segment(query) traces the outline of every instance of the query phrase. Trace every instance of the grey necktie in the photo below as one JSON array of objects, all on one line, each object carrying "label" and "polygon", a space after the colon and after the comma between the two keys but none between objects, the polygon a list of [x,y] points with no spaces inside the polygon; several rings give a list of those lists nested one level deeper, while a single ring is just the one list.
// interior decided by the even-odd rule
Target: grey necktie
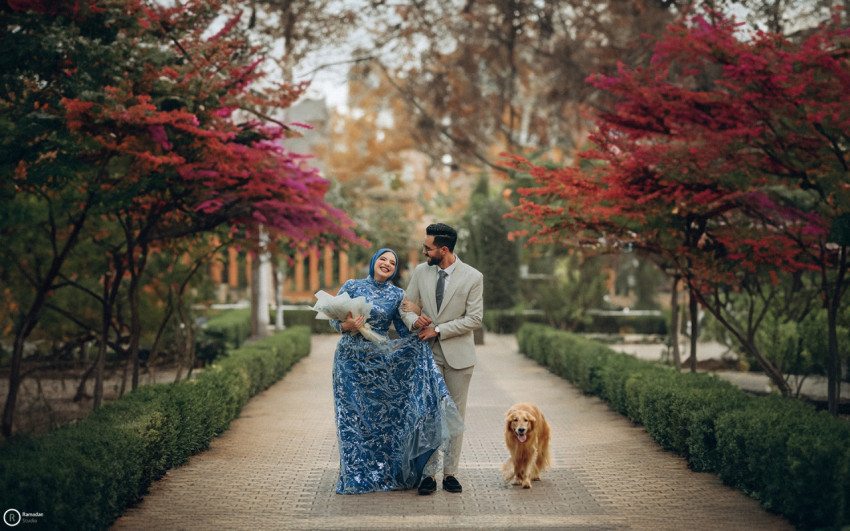
[{"label": "grey necktie", "polygon": [[442,303],[445,285],[445,279],[447,275],[446,271],[440,270],[438,273],[438,280],[436,286],[436,293],[435,291],[437,308],[438,312]]}]

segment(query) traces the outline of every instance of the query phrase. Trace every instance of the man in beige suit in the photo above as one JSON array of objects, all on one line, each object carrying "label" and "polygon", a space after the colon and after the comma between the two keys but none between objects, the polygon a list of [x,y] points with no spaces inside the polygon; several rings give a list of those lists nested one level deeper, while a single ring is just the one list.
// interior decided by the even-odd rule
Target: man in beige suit
[{"label": "man in beige suit", "polygon": [[[483,317],[483,275],[474,268],[464,263],[453,253],[458,233],[446,224],[438,223],[427,226],[423,249],[428,261],[418,265],[414,271],[406,292],[406,299],[421,305],[421,314],[402,312],[402,317],[410,330],[418,330],[419,339],[428,340],[439,368],[460,414],[464,417],[469,385],[476,360],[473,331],[481,325]],[[447,448],[443,450],[443,490],[458,493],[463,490],[456,476],[463,438],[462,433],[452,438]],[[435,474],[438,468],[440,449],[432,455],[425,468],[418,492],[424,496],[436,490]]]}]

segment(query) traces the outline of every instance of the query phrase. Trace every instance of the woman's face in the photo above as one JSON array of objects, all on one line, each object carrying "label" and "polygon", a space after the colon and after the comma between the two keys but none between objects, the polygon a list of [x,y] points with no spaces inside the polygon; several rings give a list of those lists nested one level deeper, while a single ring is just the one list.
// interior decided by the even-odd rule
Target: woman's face
[{"label": "woman's face", "polygon": [[392,252],[388,251],[379,256],[375,263],[374,272],[374,279],[380,282],[384,282],[393,276],[396,266],[396,260],[395,256]]}]

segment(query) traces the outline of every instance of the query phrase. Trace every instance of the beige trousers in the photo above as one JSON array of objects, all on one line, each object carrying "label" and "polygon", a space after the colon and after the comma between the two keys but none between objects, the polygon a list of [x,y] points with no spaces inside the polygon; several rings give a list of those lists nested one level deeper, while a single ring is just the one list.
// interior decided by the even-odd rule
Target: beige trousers
[{"label": "beige trousers", "polygon": [[[474,366],[459,370],[451,368],[446,362],[439,341],[434,341],[431,347],[437,365],[445,381],[450,394],[461,416],[465,421],[465,410],[468,394],[469,385],[472,377]],[[447,448],[443,447],[434,452],[424,468],[423,475],[428,476],[435,476],[439,468],[440,454],[443,454],[443,476],[457,474],[463,439],[463,431],[461,433],[451,438]]]}]

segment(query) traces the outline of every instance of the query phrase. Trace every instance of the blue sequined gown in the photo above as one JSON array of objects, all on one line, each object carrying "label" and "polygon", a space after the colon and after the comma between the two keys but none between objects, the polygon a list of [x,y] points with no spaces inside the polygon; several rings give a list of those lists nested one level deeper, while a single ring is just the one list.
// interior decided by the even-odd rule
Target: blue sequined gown
[{"label": "blue sequined gown", "polygon": [[[401,338],[379,343],[369,342],[359,334],[344,333],[336,348],[333,367],[333,387],[340,459],[340,467],[336,493],[348,494],[410,489],[418,486],[422,470],[433,451],[463,428],[462,421],[427,344],[408,331],[399,315],[399,308],[404,296],[404,291],[388,282],[383,283],[367,278],[347,281],[339,291],[354,297],[363,296],[374,305],[367,322],[373,330],[385,336],[392,322]],[[337,331],[341,331],[341,321],[330,320],[331,324]]]}]

